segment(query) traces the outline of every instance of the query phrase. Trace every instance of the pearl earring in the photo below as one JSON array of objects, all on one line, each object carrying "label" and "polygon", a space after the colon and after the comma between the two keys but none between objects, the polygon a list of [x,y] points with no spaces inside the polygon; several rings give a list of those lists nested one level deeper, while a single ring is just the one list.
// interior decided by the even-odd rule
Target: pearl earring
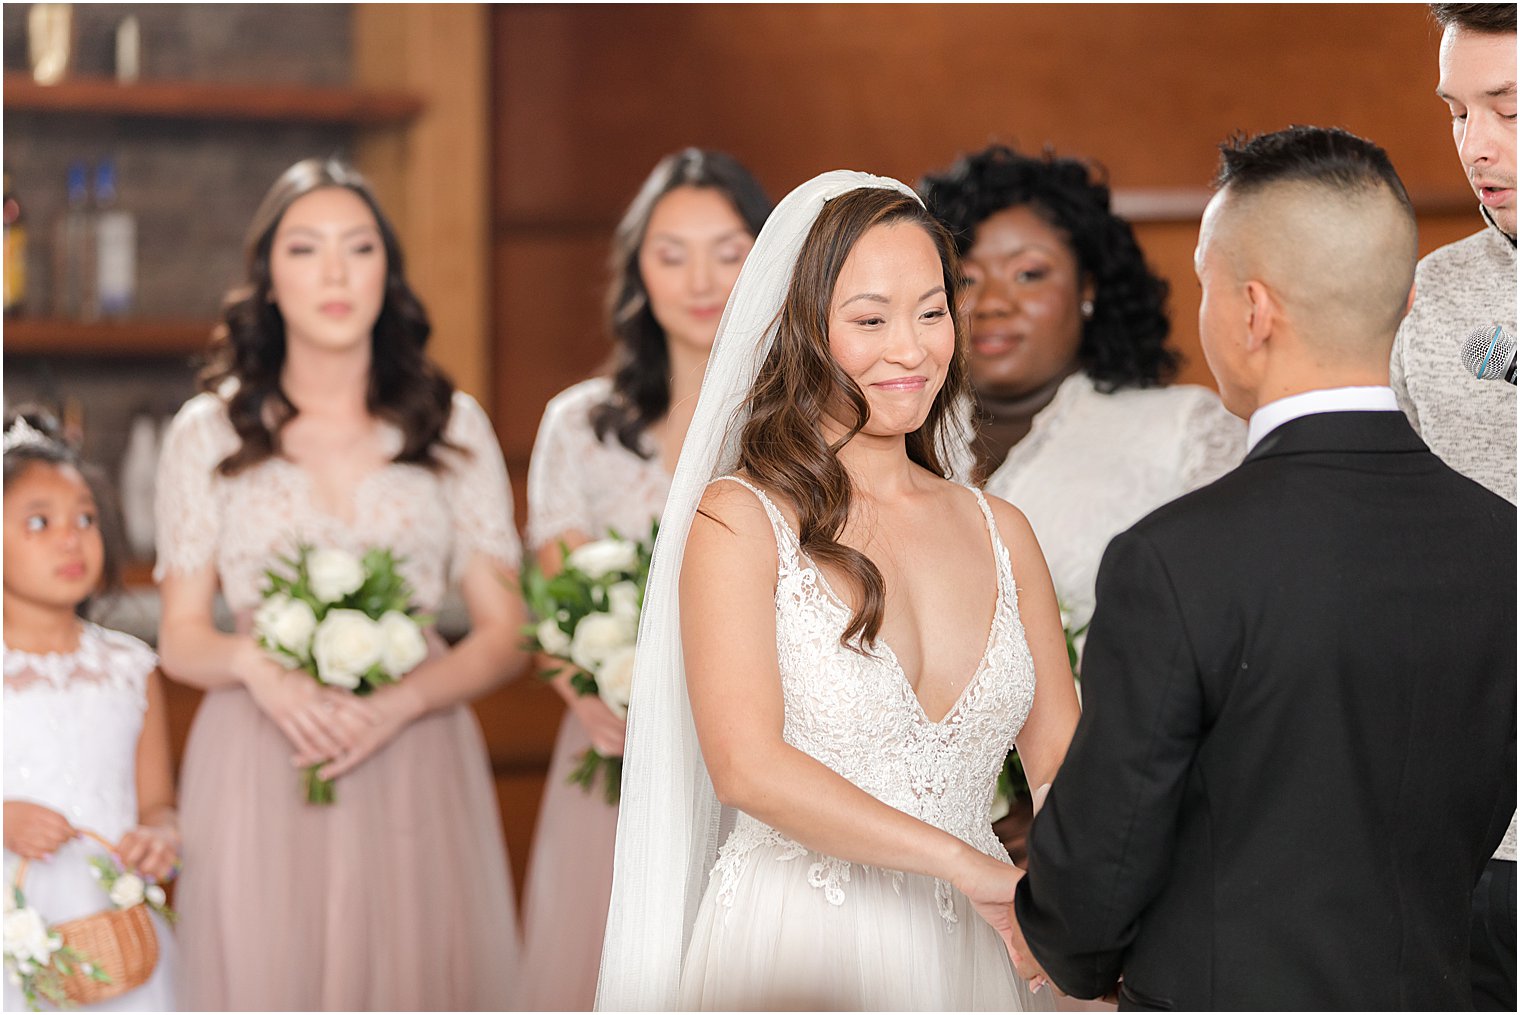
[{"label": "pearl earring", "polygon": [[1090,299],[1084,299],[1080,305],[1080,310],[1083,318],[1088,319],[1092,318],[1094,311],[1094,302]]}]

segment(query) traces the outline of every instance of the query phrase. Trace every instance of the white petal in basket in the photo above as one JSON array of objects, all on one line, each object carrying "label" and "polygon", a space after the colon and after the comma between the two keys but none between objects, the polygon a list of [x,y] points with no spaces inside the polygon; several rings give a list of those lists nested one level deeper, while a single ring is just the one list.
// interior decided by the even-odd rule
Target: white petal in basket
[{"label": "white petal in basket", "polygon": [[111,887],[109,894],[112,903],[119,908],[126,909],[144,902],[146,886],[142,878],[132,872],[124,872],[117,877]]},{"label": "white petal in basket", "polygon": [[361,675],[380,662],[385,648],[385,640],[379,624],[360,611],[347,609],[333,609],[328,612],[319,626],[314,637],[312,651],[319,681],[352,690],[358,687]]},{"label": "white petal in basket", "polygon": [[428,646],[420,627],[411,617],[398,611],[388,611],[378,621],[384,642],[384,648],[381,660],[382,669],[393,678],[399,678],[419,665],[428,655]]},{"label": "white petal in basket", "polygon": [[13,956],[22,961],[30,960],[46,966],[56,946],[40,914],[30,907],[12,909],[5,914],[3,926],[3,945],[5,954]]},{"label": "white petal in basket", "polygon": [[584,544],[571,552],[566,560],[566,566],[571,567],[594,579],[616,572],[633,572],[638,566],[638,549],[636,544],[625,540],[609,538]]},{"label": "white petal in basket", "polygon": [[310,590],[324,603],[333,603],[358,590],[365,580],[365,572],[361,561],[345,551],[330,548],[317,550],[309,554],[306,561]]}]

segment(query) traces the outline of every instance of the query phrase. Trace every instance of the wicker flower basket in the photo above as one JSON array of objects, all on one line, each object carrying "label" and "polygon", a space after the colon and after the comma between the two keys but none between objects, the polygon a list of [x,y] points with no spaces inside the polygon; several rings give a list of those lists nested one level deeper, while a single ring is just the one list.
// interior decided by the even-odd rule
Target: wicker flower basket
[{"label": "wicker flower basket", "polygon": [[[122,995],[143,985],[155,969],[159,955],[159,943],[146,901],[126,909],[112,908],[52,926],[51,930],[61,935],[64,944],[109,977],[109,982],[102,982],[77,969],[63,980],[63,992],[70,1001],[81,1006],[96,1004]],[[98,842],[115,856],[116,847],[95,833],[80,829],[80,833]],[[16,884],[22,886],[28,862],[23,860],[17,868]]]}]

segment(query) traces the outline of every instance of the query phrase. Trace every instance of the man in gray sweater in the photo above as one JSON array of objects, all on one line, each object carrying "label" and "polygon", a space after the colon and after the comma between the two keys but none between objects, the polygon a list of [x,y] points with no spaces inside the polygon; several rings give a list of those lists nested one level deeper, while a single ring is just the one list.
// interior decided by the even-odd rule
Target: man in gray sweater
[{"label": "man in gray sweater", "polygon": [[[1432,13],[1442,28],[1437,95],[1450,107],[1454,137],[1463,168],[1479,200],[1485,229],[1422,258],[1416,273],[1415,302],[1398,333],[1391,357],[1391,382],[1400,405],[1429,447],[1452,467],[1514,503],[1516,499],[1516,386],[1501,380],[1477,380],[1463,364],[1459,350],[1472,330],[1500,325],[1516,335],[1516,5],[1512,4],[1431,4]],[[1516,1011],[1516,828],[1514,820],[1477,887],[1473,900],[1472,961],[1474,1003],[1479,1010]],[[1495,568],[1513,568],[1512,560],[1494,560]]]}]

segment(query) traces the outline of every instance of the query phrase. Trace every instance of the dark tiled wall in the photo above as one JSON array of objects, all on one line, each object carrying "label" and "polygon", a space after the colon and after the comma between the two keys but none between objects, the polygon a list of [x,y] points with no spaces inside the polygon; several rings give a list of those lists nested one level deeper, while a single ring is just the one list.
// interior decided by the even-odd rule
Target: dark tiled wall
[{"label": "dark tiled wall", "polygon": [[[66,172],[70,162],[112,158],[116,164],[121,205],[136,214],[138,232],[136,317],[212,320],[224,292],[241,278],[243,232],[265,190],[286,166],[311,155],[352,154],[353,129],[273,123],[177,121],[16,112],[4,117],[4,154],[28,221],[28,316],[52,316],[54,232],[66,199]],[[350,79],[351,10],[344,5],[184,4],[75,4],[74,75],[108,78],[114,71],[114,32],[122,17],[135,13],[141,24],[142,78],[341,86]],[[143,410],[166,416],[194,390],[192,366],[185,357],[77,357],[25,355],[5,357],[4,392],[6,405],[37,399],[57,406],[70,399],[83,409],[86,454],[117,479],[131,416]],[[25,71],[27,4],[5,4],[2,13],[5,69]]]}]

